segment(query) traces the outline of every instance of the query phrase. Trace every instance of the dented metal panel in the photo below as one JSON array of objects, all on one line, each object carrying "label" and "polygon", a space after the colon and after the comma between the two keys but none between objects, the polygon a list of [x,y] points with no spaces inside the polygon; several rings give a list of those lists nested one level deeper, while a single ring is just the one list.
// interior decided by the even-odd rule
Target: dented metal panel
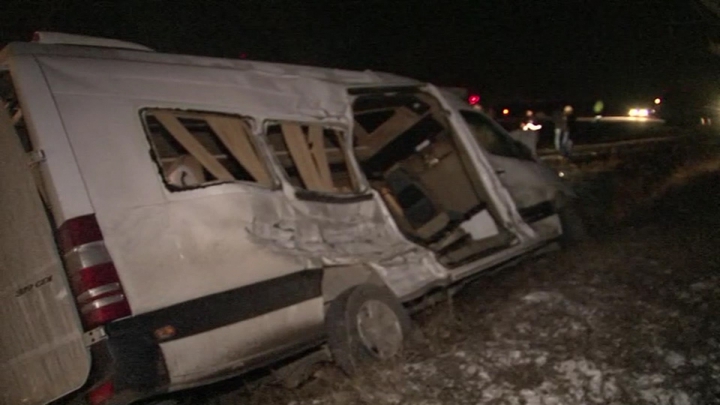
[{"label": "dented metal panel", "polygon": [[[497,225],[486,210],[461,224],[479,239],[499,233],[500,227],[519,237],[507,249],[451,270],[441,265],[433,252],[410,241],[400,230],[380,195],[369,186],[350,147],[354,120],[348,89],[359,87],[421,86],[416,81],[385,74],[109,49],[13,44],[7,53],[34,58],[37,77],[43,76],[54,97],[35,113],[43,136],[61,141],[48,149],[47,160],[52,172],[77,171],[77,176],[61,177],[51,185],[58,188],[59,219],[67,212],[94,213],[134,316],[108,325],[117,325],[171,309],[183,303],[326,266],[362,264],[374,270],[401,300],[409,299],[434,286],[443,285],[525,253],[557,235],[556,216],[528,226],[517,213],[517,197],[493,174],[493,162],[473,141],[472,135],[453,105],[434,86],[423,86],[449,113],[449,121],[489,197],[488,205],[499,212]],[[146,109],[183,110],[236,115],[248,126],[244,134],[258,150],[258,157],[272,163],[263,185],[237,180],[222,169],[212,155],[204,154],[204,166],[213,166],[220,181],[181,191],[167,186],[142,122]],[[319,295],[299,303],[284,303],[284,308],[196,332],[161,344],[173,389],[189,386],[226,370],[243,367],[245,363],[321,332],[324,301]],[[77,387],[87,375],[88,361],[72,303],[64,282],[49,284],[32,314],[47,323],[50,316],[62,325],[38,341],[43,354],[14,341],[2,347],[2,361],[40,361],[39,372],[52,386],[28,385],[39,380],[20,379],[31,366],[0,371],[2,384],[28,384],[26,388],[7,395],[25,395],[37,386],[43,401]],[[342,197],[314,192],[297,192],[262,134],[269,123],[301,123],[340,131],[346,135],[338,148],[343,149],[354,172],[351,192]],[[21,256],[35,269],[24,276],[62,270],[47,230],[35,198],[22,213],[35,215],[28,223],[38,225],[21,231],[22,239],[14,240],[4,228],[0,242],[21,252],[42,253]],[[59,121],[54,132],[36,113],[49,109]],[[6,311],[23,311],[27,308],[2,305],[2,320],[18,321]],[[325,172],[319,183],[323,191],[333,190]],[[83,187],[78,199],[66,198],[79,184]],[[193,157],[203,147],[186,142]],[[186,141],[189,135],[176,124],[175,129]],[[44,329],[24,326],[30,335]],[[27,188],[30,183],[3,180]],[[3,302],[16,302],[4,292]],[[14,279],[7,279],[2,286],[15,285]],[[1,339],[16,339],[20,336],[6,334]],[[73,148],[63,147],[67,138]]]},{"label": "dented metal panel", "polygon": [[[243,72],[176,66],[178,75],[168,75],[167,67],[133,63],[120,69],[107,61],[43,60],[41,64],[51,86],[71,140],[109,250],[113,257],[133,312],[140,313],[226,288],[230,288],[277,276],[321,263],[328,264],[371,262],[386,275],[389,286],[400,296],[447,276],[430,252],[411,243],[399,232],[381,200],[375,195],[369,200],[338,204],[300,200],[286,183],[284,190],[268,190],[254,185],[232,183],[179,192],[169,192],[164,188],[156,164],[147,156],[150,148],[137,113],[143,108],[177,108],[191,110],[234,113],[255,118],[254,132],[258,133],[265,118],[315,122],[348,128],[352,118],[346,87],[303,77],[282,77],[266,78],[269,85],[261,89]],[[165,291],[169,275],[173,277],[173,290]],[[258,138],[265,157],[271,154]],[[275,166],[276,177],[282,177],[282,171]],[[149,78],[144,83],[138,76]],[[239,88],[231,83],[244,83]],[[198,273],[198,266],[207,270]]]},{"label": "dented metal panel", "polygon": [[338,86],[315,79],[291,77],[273,77],[263,73],[211,68],[199,68],[195,66],[172,66],[173,75],[168,75],[168,66],[160,64],[140,63],[104,60],[82,60],[70,58],[40,57],[39,62],[53,91],[60,94],[119,97],[125,99],[200,104],[217,108],[222,107],[240,110],[246,115],[263,117],[273,115],[281,118],[290,117],[298,118],[309,115],[319,118],[342,117],[345,107],[343,95],[337,91]]},{"label": "dented metal panel", "polygon": [[[11,43],[6,48],[9,55],[26,55],[81,58],[86,60],[90,59],[116,61],[126,61],[177,66],[192,66],[206,68],[226,69],[241,72],[253,72],[264,75],[270,78],[302,78],[318,80],[347,87],[355,87],[376,85],[391,86],[398,86],[417,85],[422,82],[408,78],[382,72],[368,71],[353,71],[340,69],[317,67],[234,59],[224,59],[208,57],[161,53],[141,52],[117,49],[65,46],[50,46],[33,43]],[[258,87],[263,85],[259,82]]]},{"label": "dented metal panel", "polygon": [[332,204],[298,200],[290,194],[281,210],[276,206],[258,206],[251,226],[248,231],[255,243],[283,253],[318,261],[324,265],[342,265],[367,263],[376,269],[397,296],[404,297],[420,288],[443,279],[447,276],[445,268],[438,263],[432,253],[425,249],[409,242],[395,226],[392,217],[378,195],[372,190],[373,199],[367,201],[343,204]]},{"label": "dented metal panel", "polygon": [[[147,157],[147,140],[138,135],[140,125],[135,114],[142,108],[173,108],[241,114],[254,118],[253,131],[258,134],[266,120],[313,122],[344,128],[348,134],[354,121],[347,92],[348,87],[397,84],[418,84],[410,80],[367,72],[350,72],[327,69],[155,54],[146,55],[101,49],[94,51],[92,59],[82,58],[84,50],[57,50],[53,52],[37,50],[38,59],[63,115],[101,225],[109,227],[107,239],[109,249],[116,251],[120,265],[144,275],[152,268],[172,267],[189,276],[194,270],[193,256],[203,254],[201,249],[171,239],[207,240],[214,252],[225,252],[223,246],[256,246],[259,253],[246,266],[265,266],[266,259],[286,270],[269,270],[269,276],[281,274],[305,263],[344,264],[369,262],[384,275],[389,286],[401,297],[421,287],[447,278],[447,269],[440,265],[431,252],[408,241],[396,227],[382,200],[371,191],[372,199],[340,204],[299,199],[287,183],[281,191],[264,190],[241,184],[228,184],[178,193],[165,192],[153,163]],[[517,215],[516,202],[493,173],[493,164],[476,145],[453,104],[431,85],[425,89],[451,111],[449,119],[477,169],[494,206],[498,208],[504,227],[518,234],[521,243],[538,235]],[[138,310],[148,310],[175,300],[198,296],[215,288],[206,280],[198,280],[199,289],[190,286],[194,277],[190,277],[187,288],[180,288],[178,297],[147,298],[146,294],[161,287],[161,280],[150,284],[132,281],[136,276],[126,275],[131,305]],[[242,247],[229,255],[215,276],[224,283],[233,274],[232,265],[242,254]],[[131,167],[118,171],[113,162],[95,151],[110,150]],[[201,237],[199,231],[184,231],[188,221],[192,221],[197,229],[208,229],[208,234]],[[263,276],[244,276],[234,284],[256,281]],[[271,153],[260,141],[264,155],[272,160]],[[177,229],[172,237],[158,229]],[[162,261],[162,257],[181,257],[180,261]],[[135,249],[140,249],[133,259],[125,259]],[[282,179],[282,171],[275,167],[275,176]],[[357,169],[357,163],[352,157],[349,163]]]},{"label": "dented metal panel", "polygon": [[85,383],[90,367],[90,357],[84,345],[81,326],[52,235],[52,231],[28,166],[28,162],[5,109],[0,107],[0,225],[0,323],[3,332],[0,336],[0,404],[43,404],[78,388]]}]

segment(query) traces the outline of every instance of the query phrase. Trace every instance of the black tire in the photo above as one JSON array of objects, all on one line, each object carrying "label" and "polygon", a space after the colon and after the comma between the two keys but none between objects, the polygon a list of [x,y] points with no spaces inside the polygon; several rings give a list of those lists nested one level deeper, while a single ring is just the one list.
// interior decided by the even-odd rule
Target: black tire
[{"label": "black tire", "polygon": [[[369,284],[362,284],[345,291],[329,304],[325,320],[328,336],[328,346],[336,364],[348,375],[354,375],[358,369],[371,362],[387,360],[391,357],[396,357],[400,354],[403,342],[410,336],[411,328],[411,321],[404,308],[392,292],[385,288]],[[362,318],[369,305],[379,308],[386,308],[392,312],[385,312],[383,322],[392,320],[389,314],[393,314],[395,319],[391,324],[393,334],[397,332],[402,333],[400,337],[393,335],[389,339],[400,340],[399,350],[389,356],[388,352],[369,347],[359,328],[360,323],[359,319]]]},{"label": "black tire", "polygon": [[584,223],[576,208],[571,204],[567,204],[558,211],[563,233],[563,235],[561,240],[564,247],[571,247],[587,241],[589,237]]}]

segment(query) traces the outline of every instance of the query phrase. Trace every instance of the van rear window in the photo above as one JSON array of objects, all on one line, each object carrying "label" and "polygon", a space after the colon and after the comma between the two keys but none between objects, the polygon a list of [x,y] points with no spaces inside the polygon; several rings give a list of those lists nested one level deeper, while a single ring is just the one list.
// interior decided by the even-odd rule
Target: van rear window
[{"label": "van rear window", "polygon": [[158,164],[166,186],[172,191],[200,187],[217,183],[237,181],[250,182],[269,187],[274,184],[266,164],[259,154],[254,142],[249,120],[242,117],[213,113],[152,109],[143,111],[142,116],[154,159]]}]

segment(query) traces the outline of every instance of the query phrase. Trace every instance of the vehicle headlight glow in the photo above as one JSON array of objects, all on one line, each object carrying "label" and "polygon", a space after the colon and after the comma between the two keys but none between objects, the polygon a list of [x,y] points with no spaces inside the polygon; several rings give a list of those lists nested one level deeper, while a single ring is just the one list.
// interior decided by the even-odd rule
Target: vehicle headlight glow
[{"label": "vehicle headlight glow", "polygon": [[531,122],[528,122],[522,126],[522,129],[525,131],[538,131],[543,128],[541,124],[535,124]]},{"label": "vehicle headlight glow", "polygon": [[649,117],[650,113],[649,109],[643,108],[633,108],[629,110],[628,115],[632,117]]}]

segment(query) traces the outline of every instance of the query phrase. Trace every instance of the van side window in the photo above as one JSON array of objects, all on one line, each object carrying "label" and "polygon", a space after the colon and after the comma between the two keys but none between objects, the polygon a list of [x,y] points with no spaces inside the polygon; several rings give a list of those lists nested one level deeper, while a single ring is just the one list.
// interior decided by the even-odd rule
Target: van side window
[{"label": "van side window", "polygon": [[179,111],[173,110],[150,109],[144,111],[142,116],[155,160],[160,167],[166,186],[172,191],[192,188],[217,183],[237,181],[250,182],[269,187],[273,185],[272,178],[266,165],[261,158],[253,142],[249,123],[246,118],[213,113]]},{"label": "van side window", "polygon": [[344,144],[344,135],[342,131],[313,124],[303,124],[287,122],[270,124],[266,130],[267,139],[277,158],[287,174],[291,184],[298,188],[310,191],[332,193],[354,193],[359,191],[358,181],[354,172],[348,165]]}]

